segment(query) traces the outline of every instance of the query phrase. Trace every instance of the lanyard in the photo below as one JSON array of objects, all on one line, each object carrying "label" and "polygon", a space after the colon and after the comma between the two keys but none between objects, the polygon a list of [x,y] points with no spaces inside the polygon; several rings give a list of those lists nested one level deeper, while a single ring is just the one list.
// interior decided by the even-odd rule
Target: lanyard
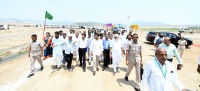
[{"label": "lanyard", "polygon": [[167,74],[167,65],[165,64],[164,63],[165,67],[165,71],[164,73],[159,63],[158,62],[157,58],[154,58],[157,60],[155,60],[157,63],[164,77],[165,78]]}]

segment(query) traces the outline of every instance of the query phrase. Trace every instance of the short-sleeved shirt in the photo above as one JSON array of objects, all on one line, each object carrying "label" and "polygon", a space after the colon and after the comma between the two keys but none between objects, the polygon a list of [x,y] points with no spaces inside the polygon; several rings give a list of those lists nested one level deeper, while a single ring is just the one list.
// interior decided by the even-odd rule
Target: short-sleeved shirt
[{"label": "short-sleeved shirt", "polygon": [[156,42],[157,46],[159,46],[159,44],[164,43],[164,38],[158,38]]},{"label": "short-sleeved shirt", "polygon": [[30,52],[30,56],[37,56],[41,54],[41,48],[45,45],[41,44],[43,43],[39,41],[33,42],[33,40],[30,44],[30,48],[31,48]]},{"label": "short-sleeved shirt", "polygon": [[132,41],[130,42],[128,42],[126,49],[126,50],[129,51],[129,52],[128,56],[129,54],[128,59],[130,61],[136,61],[134,60],[139,61],[141,60],[140,53],[142,50],[142,45],[139,43],[135,43]]},{"label": "short-sleeved shirt", "polygon": [[188,43],[187,42],[186,40],[180,40],[182,39],[178,40],[178,44],[182,46],[184,46]]}]

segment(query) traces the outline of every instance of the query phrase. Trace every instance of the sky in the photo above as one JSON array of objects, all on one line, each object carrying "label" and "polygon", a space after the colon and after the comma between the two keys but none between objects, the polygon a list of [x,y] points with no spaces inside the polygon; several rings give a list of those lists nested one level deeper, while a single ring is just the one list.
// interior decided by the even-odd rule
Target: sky
[{"label": "sky", "polygon": [[[116,23],[129,23],[137,21],[155,22],[159,22],[173,25],[188,24],[200,24],[200,0],[0,0],[1,4],[0,7],[1,9],[0,18],[13,18],[25,20],[44,20],[44,15],[46,10],[47,11],[54,16],[53,22],[54,21],[62,21],[67,20],[73,22],[87,22],[91,21],[96,22],[107,23],[111,22]],[[128,20],[128,16],[130,16],[129,18]]]}]

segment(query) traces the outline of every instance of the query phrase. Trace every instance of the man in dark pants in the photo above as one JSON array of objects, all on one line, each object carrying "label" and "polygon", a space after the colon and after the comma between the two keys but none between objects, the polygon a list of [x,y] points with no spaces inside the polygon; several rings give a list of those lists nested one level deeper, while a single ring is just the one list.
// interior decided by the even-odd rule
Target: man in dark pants
[{"label": "man in dark pants", "polygon": [[86,48],[88,43],[87,42],[86,37],[85,39],[86,35],[84,32],[82,35],[81,41],[80,39],[79,44],[79,51],[78,49],[79,53],[80,64],[80,68],[82,65],[84,73],[86,70],[86,64],[85,59],[86,61],[85,57],[86,59]]},{"label": "man in dark pants", "polygon": [[110,68],[108,66],[110,59],[110,53],[109,49],[110,43],[109,37],[110,36],[106,35],[104,41],[103,39],[103,44],[104,52],[103,50],[104,56],[104,65],[102,70],[103,72],[106,68]]},{"label": "man in dark pants", "polygon": [[71,34],[68,36],[68,40],[65,41],[65,59],[67,63],[67,68],[70,69],[71,69],[72,59],[73,59],[74,47],[74,42],[72,40],[72,36]]},{"label": "man in dark pants", "polygon": [[[62,62],[64,68],[65,65],[66,56],[65,51],[65,47],[63,45],[63,57]],[[63,33],[61,32],[64,40],[68,39],[66,37],[66,33]]]}]

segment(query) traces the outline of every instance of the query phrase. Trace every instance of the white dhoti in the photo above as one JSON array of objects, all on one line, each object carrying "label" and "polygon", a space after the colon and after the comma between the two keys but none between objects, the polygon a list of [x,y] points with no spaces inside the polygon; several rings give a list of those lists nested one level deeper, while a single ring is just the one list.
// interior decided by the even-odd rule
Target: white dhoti
[{"label": "white dhoti", "polygon": [[117,41],[116,40],[112,41],[110,48],[111,46],[112,49],[112,58],[114,70],[115,73],[116,71],[116,69],[120,63],[122,59],[122,53],[123,43],[122,45],[121,41]]},{"label": "white dhoti", "polygon": [[56,63],[57,67],[60,67],[62,58],[62,56],[55,56],[57,57],[53,57],[53,59]]},{"label": "white dhoti", "polygon": [[112,57],[113,62],[114,72],[116,72],[116,69],[120,63],[122,59],[121,52],[120,54],[118,53],[114,53],[113,52]]},{"label": "white dhoti", "polygon": [[53,59],[52,60],[56,62],[57,67],[61,67],[60,66],[62,62],[63,56],[63,52],[61,48],[57,47],[58,48],[54,48],[53,51]]}]

